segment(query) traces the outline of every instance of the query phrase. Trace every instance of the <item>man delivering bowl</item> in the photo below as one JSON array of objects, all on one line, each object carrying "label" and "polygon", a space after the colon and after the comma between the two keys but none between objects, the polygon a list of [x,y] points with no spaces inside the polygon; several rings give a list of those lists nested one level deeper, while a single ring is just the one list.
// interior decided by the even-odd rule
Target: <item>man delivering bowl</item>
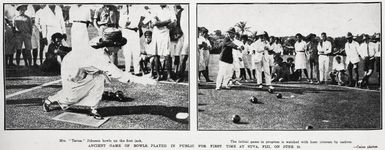
[{"label": "man delivering bowl", "polygon": [[49,97],[43,101],[43,107],[44,111],[48,112],[52,103],[57,102],[64,111],[73,105],[82,106],[87,106],[91,108],[90,115],[97,119],[104,119],[97,111],[98,103],[101,101],[104,90],[104,84],[106,80],[109,81],[115,79],[121,82],[126,83],[131,82],[143,84],[156,84],[156,81],[147,78],[139,77],[125,73],[115,66],[110,59],[111,54],[116,53],[120,47],[126,44],[127,40],[123,38],[120,30],[115,28],[108,28],[103,31],[103,35],[90,41],[90,46],[87,50],[81,51],[73,50],[64,57],[61,68],[62,89],[54,95]]}]

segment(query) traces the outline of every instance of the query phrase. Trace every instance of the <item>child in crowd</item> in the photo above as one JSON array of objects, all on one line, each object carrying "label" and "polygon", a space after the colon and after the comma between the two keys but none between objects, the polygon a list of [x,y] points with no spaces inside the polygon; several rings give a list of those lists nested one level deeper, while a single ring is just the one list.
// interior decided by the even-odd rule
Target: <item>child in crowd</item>
[{"label": "child in crowd", "polygon": [[290,74],[290,70],[288,63],[282,61],[284,60],[280,57],[276,57],[276,63],[273,68],[272,71],[272,82],[275,82],[280,81],[278,82],[288,81]]},{"label": "child in crowd", "polygon": [[147,55],[147,51],[150,49],[152,40],[152,31],[149,30],[144,33],[144,43],[141,51],[140,62],[139,62],[141,70],[142,70],[143,74],[147,74],[147,73],[151,72],[151,75],[152,74],[154,67],[154,63],[151,63],[150,66],[150,71],[148,70],[147,65],[150,59],[151,59],[151,62],[153,62],[153,60],[151,56]]},{"label": "child in crowd", "polygon": [[56,33],[52,35],[51,39],[52,39],[50,44],[49,45],[48,50],[46,53],[46,58],[42,65],[42,70],[45,72],[60,72],[61,61],[67,53],[71,51],[71,48],[69,47],[63,46],[62,41],[63,37],[62,34],[58,33]]},{"label": "child in crowd", "polygon": [[336,83],[341,86],[345,85],[345,84],[347,77],[345,69],[345,65],[343,61],[342,60],[341,56],[336,55],[333,64],[333,69],[331,73],[330,71],[330,76],[332,80],[333,83]]}]

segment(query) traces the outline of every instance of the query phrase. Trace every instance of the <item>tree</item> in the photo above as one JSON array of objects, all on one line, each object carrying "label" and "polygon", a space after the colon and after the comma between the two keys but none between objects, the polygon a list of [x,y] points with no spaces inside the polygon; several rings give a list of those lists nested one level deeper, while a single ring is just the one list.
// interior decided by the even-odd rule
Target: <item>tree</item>
[{"label": "tree", "polygon": [[237,27],[238,28],[240,33],[243,34],[245,34],[247,32],[251,32],[249,29],[252,27],[248,27],[246,26],[247,22],[245,21],[241,21],[237,23],[236,23],[235,27]]}]

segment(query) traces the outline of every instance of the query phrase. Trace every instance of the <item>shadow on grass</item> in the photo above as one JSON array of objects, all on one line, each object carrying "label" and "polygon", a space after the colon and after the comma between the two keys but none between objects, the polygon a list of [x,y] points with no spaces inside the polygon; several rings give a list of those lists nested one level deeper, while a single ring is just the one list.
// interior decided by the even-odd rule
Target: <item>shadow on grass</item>
[{"label": "shadow on grass", "polygon": [[[24,85],[8,85],[4,88],[7,89],[28,89],[38,86],[42,85],[40,84],[29,84]],[[49,86],[45,86],[42,88],[62,88],[62,85],[47,85]]]},{"label": "shadow on grass", "polygon": [[14,79],[14,77],[21,77],[38,76],[56,76],[60,75],[60,72],[43,72],[41,69],[37,68],[33,68],[31,69],[7,69],[5,72],[6,76],[6,80],[8,80],[8,78]]},{"label": "shadow on grass", "polygon": [[176,118],[176,114],[181,113],[188,113],[188,108],[186,107],[172,106],[168,106],[148,105],[144,105],[140,106],[128,106],[108,107],[103,107],[98,109],[99,113],[104,116],[108,117],[109,116],[116,116],[125,115],[140,114],[161,115],[170,118],[170,119],[184,124],[188,124],[188,119],[178,119]]},{"label": "shadow on grass", "polygon": [[18,105],[22,104],[22,106],[27,106],[25,105],[34,106],[38,106],[42,104],[42,100],[44,99],[41,98],[32,98],[28,99],[18,99],[10,100],[6,100],[6,105]]},{"label": "shadow on grass", "polygon": [[26,80],[31,80],[33,79],[25,78],[11,77],[6,77],[6,80],[9,81],[13,81]]},{"label": "shadow on grass", "polygon": [[37,86],[39,86],[39,84],[28,84],[24,85],[23,84],[19,85],[8,85],[4,88],[7,89],[27,89]]},{"label": "shadow on grass", "polygon": [[249,122],[245,122],[241,121],[241,122],[235,124],[245,125],[249,124]]}]

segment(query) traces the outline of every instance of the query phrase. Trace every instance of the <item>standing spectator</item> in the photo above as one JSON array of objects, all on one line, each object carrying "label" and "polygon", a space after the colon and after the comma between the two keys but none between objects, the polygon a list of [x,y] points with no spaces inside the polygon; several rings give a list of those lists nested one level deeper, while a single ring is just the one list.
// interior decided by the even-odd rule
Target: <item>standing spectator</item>
[{"label": "standing spectator", "polygon": [[183,45],[184,39],[183,32],[181,26],[181,21],[182,13],[184,9],[179,5],[175,5],[173,8],[174,11],[176,16],[176,21],[171,25],[170,30],[170,47],[171,55],[174,59],[174,65],[175,73],[177,73],[179,69],[180,61],[180,55]]},{"label": "standing spectator", "polygon": [[270,46],[268,42],[268,34],[265,32],[263,32],[258,34],[261,34],[259,35],[260,41],[255,43],[252,49],[255,50],[255,53],[259,53],[260,54],[256,54],[260,56],[258,60],[257,58],[254,63],[255,63],[257,80],[257,85],[259,85],[258,88],[263,88],[262,81],[262,71],[264,74],[266,86],[268,86],[269,89],[273,89],[273,87],[271,84],[271,76],[270,67],[271,65],[270,60],[269,51],[271,51]]},{"label": "standing spectator", "polygon": [[273,43],[274,47],[273,48],[275,55],[274,57],[276,58],[281,57],[282,54],[283,56],[283,48],[281,43],[281,39],[277,37],[275,39],[274,45]]},{"label": "standing spectator", "polygon": [[[247,35],[243,35],[241,36],[242,44],[243,48],[241,48],[242,50],[242,57],[244,65],[245,70],[244,74],[244,78],[247,82],[246,73],[247,72],[250,78],[250,80],[253,79],[252,76],[251,71],[250,69],[252,65],[250,64],[252,63],[251,60],[250,45],[249,40]],[[242,75],[242,70],[241,73]]]},{"label": "standing spectator", "polygon": [[[153,45],[156,52],[155,53],[165,57],[164,65],[166,70],[166,73],[164,77],[167,81],[174,81],[171,74],[172,68],[172,59],[170,49],[170,31],[168,27],[168,26],[176,21],[176,17],[174,12],[169,9],[166,4],[161,4],[159,8],[154,12],[154,17],[152,22],[154,23],[153,38]],[[159,80],[159,74],[157,80]]]},{"label": "standing spectator", "polygon": [[[49,4],[48,7],[46,5],[43,9],[42,12],[39,12],[40,24],[42,29],[43,45],[48,45],[48,41],[49,43],[53,34],[58,33],[62,34],[63,38],[63,42],[62,40],[63,45],[67,46],[69,45],[65,42],[67,39],[65,24],[63,17],[63,13],[61,8],[58,6],[53,4]],[[45,51],[49,50],[48,49],[48,46],[46,46]]]},{"label": "standing spectator", "polygon": [[359,87],[364,88],[364,87],[368,88],[369,80],[369,79],[373,72],[375,63],[375,54],[377,50],[376,50],[378,46],[376,43],[370,41],[369,35],[365,34],[363,36],[363,41],[360,45],[359,53],[360,55],[364,60],[363,65],[364,63],[364,75],[362,79],[358,83]]},{"label": "standing spectator", "polygon": [[198,76],[198,80],[199,78],[202,73],[206,80],[206,82],[213,82],[213,81],[209,79],[208,68],[205,66],[208,66],[210,58],[210,51],[212,48],[212,47],[209,40],[207,39],[208,35],[208,30],[204,27],[200,27],[199,35],[197,40],[198,42],[199,58],[199,62],[198,71],[199,69]]},{"label": "standing spectator", "polygon": [[5,17],[3,24],[4,26],[4,47],[5,59],[6,67],[12,67],[16,65],[13,62],[13,56],[15,52],[16,41],[15,38],[15,34],[14,34],[12,25],[8,24]]},{"label": "standing spectator", "polygon": [[[380,35],[379,33],[374,35],[372,41],[377,45],[375,56],[375,60],[376,70],[378,73],[378,80],[379,84],[381,85],[381,44]],[[382,87],[380,85],[380,88]]]},{"label": "standing spectator", "polygon": [[241,64],[243,63],[241,51],[240,51],[242,44],[242,42],[240,40],[240,34],[238,33],[236,33],[235,36],[233,43],[237,45],[240,49],[234,49],[233,50],[233,72],[232,79],[234,80],[230,80],[233,82],[229,82],[229,85],[240,85],[242,84],[238,81],[242,80],[240,79],[241,73]]},{"label": "standing spectator", "polygon": [[[119,13],[116,6],[109,4],[105,4],[107,5],[103,5],[103,7],[96,11],[93,18],[94,19],[93,23],[94,25],[97,29],[99,33],[99,36],[101,36],[103,32],[103,30],[109,27],[116,28],[120,27],[119,26],[119,17],[120,19]],[[110,55],[111,59],[115,65],[118,65],[118,56],[117,52]]]},{"label": "standing spectator", "polygon": [[83,5],[79,4],[75,5],[72,5],[70,9],[69,10],[69,22],[72,23],[71,30],[71,47],[76,50],[85,50],[88,45],[89,40],[88,29],[87,31],[88,26],[91,22],[91,13],[90,9]]},{"label": "standing spectator", "polygon": [[[348,40],[345,44],[346,60],[346,64],[348,64],[349,85],[351,87],[355,86],[358,81],[359,77],[358,68],[358,64],[360,60],[359,55],[359,45],[355,40],[354,42],[352,33],[348,32],[347,35],[347,40]],[[353,69],[354,71],[356,76],[355,77],[356,80],[354,82],[353,77]]]},{"label": "standing spectator", "polygon": [[38,52],[38,48],[39,50],[41,46],[40,43],[40,33],[38,28],[35,22],[35,18],[33,18],[32,21],[33,26],[32,29],[32,36],[31,38],[32,50],[33,66],[37,67],[37,62]]},{"label": "standing spectator", "polygon": [[[46,6],[47,5],[43,4],[41,5],[40,5],[38,10],[36,11],[35,16],[35,24],[39,31],[39,56],[40,64],[44,63],[43,62],[43,56],[45,47],[49,42],[44,40],[47,40],[43,38],[42,26],[42,22],[44,15],[45,14],[43,14]],[[44,43],[46,42],[48,43]]]},{"label": "standing spectator", "polygon": [[214,90],[219,90],[222,88],[226,89],[230,89],[230,87],[228,85],[229,82],[233,73],[233,55],[232,53],[233,49],[237,49],[239,47],[233,43],[235,35],[235,30],[232,26],[228,31],[227,29],[228,36],[226,36],[224,40],[221,44],[220,46],[221,48],[221,52],[219,58],[219,68],[217,77],[216,82],[216,89]]},{"label": "standing spectator", "polygon": [[[188,16],[189,10],[188,12],[188,7],[180,8],[177,7],[177,10],[181,11],[180,24],[182,31],[183,34],[181,38],[183,38],[183,45],[181,49],[180,56],[180,66],[178,72],[176,73],[177,77],[177,82],[183,81],[185,77],[185,73],[187,62],[189,55],[189,20]],[[208,66],[206,66],[207,74],[209,74],[209,71]]]},{"label": "standing spectator", "polygon": [[303,36],[299,33],[297,33],[296,36],[295,35],[297,41],[294,46],[296,54],[295,59],[295,70],[298,71],[299,76],[298,80],[301,80],[302,73],[302,69],[308,81],[310,82],[308,75],[308,73],[306,67],[306,61],[307,63],[306,55],[305,50],[306,52],[306,46],[307,46],[305,41],[303,41]]},{"label": "standing spectator", "polygon": [[[16,9],[19,13],[19,15],[15,16],[13,19],[13,25],[15,29],[16,43],[17,43],[16,48],[17,49],[16,54],[16,62],[19,67],[20,63],[20,56],[23,52],[23,57],[25,64],[26,67],[30,67],[32,60],[31,55],[32,43],[31,45],[32,27],[32,20],[26,14],[25,16],[25,12],[27,9],[27,5],[18,5],[17,4]],[[22,46],[24,45],[26,49],[22,52]]]},{"label": "standing spectator", "polygon": [[4,6],[4,42],[6,64],[9,66],[16,66],[13,62],[14,58],[14,54],[16,51],[16,43],[14,31],[13,22],[12,22],[14,17],[16,16],[18,12],[17,12],[14,4],[7,4],[5,5]]},{"label": "standing spectator", "polygon": [[132,61],[135,76],[140,74],[140,63],[139,65],[140,57],[140,49],[139,24],[140,20],[143,14],[143,7],[141,7],[133,5],[124,5],[121,10],[120,15],[119,25],[122,29],[122,31],[123,37],[127,39],[127,44],[122,47],[124,58],[125,56],[125,72],[128,73],[130,72],[131,64]]},{"label": "standing spectator", "polygon": [[321,33],[321,40],[318,45],[317,47],[319,58],[319,69],[320,79],[319,77],[320,84],[326,83],[324,84],[326,84],[329,67],[329,56],[328,56],[332,51],[332,46],[330,41],[327,41],[327,36],[325,32]]},{"label": "standing spectator", "polygon": [[[307,47],[306,51],[308,58],[310,69],[310,83],[314,83],[314,81],[317,81],[318,84],[319,82],[320,77],[319,70],[319,57],[317,47],[317,40],[314,38],[316,37],[315,34],[310,34],[308,44],[307,42]],[[313,76],[315,72],[316,75],[315,80],[314,80]]]}]

